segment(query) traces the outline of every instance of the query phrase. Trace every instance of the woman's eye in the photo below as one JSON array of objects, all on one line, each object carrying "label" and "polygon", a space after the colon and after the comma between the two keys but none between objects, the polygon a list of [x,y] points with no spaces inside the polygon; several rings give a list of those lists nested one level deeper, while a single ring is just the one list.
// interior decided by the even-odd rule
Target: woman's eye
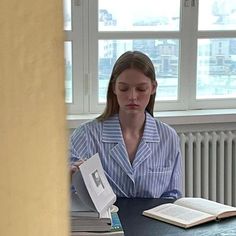
[{"label": "woman's eye", "polygon": [[128,88],[126,87],[120,87],[119,90],[123,92],[128,91]]},{"label": "woman's eye", "polygon": [[137,88],[137,90],[141,92],[145,92],[146,90],[146,88]]}]

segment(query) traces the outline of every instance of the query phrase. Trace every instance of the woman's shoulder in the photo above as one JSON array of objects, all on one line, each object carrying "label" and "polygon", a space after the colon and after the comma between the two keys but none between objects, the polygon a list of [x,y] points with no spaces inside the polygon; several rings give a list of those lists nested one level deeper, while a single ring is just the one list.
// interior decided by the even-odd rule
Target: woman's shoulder
[{"label": "woman's shoulder", "polygon": [[83,127],[84,128],[95,127],[100,125],[102,123],[99,121],[95,118],[96,119],[89,120],[81,124],[78,128]]},{"label": "woman's shoulder", "polygon": [[154,117],[148,113],[147,112],[146,119],[146,130],[147,132],[152,134],[154,138],[154,136],[156,136],[161,138],[165,138],[167,137],[172,138],[170,137],[174,138],[178,136],[174,128],[173,128],[169,125],[163,122],[156,117]]},{"label": "woman's shoulder", "polygon": [[172,127],[168,124],[162,121],[158,118],[155,118],[155,119],[157,126],[161,127],[165,129],[169,129],[173,131],[175,131],[173,127]]},{"label": "woman's shoulder", "polygon": [[171,132],[175,132],[175,131],[171,126],[166,123],[162,122],[158,117],[155,117],[150,114],[147,111],[146,116],[148,124],[152,126],[156,126],[159,131],[159,129],[166,130],[170,130]]},{"label": "woman's shoulder", "polygon": [[89,132],[90,130],[94,131],[100,129],[102,122],[101,122],[96,119],[92,119],[92,120],[87,121],[81,124],[76,128],[75,129],[72,134],[73,135],[75,135],[79,133]]},{"label": "woman's shoulder", "polygon": [[168,124],[159,120],[158,118],[154,118],[157,126],[158,131],[162,133],[168,133],[169,135],[178,136],[176,130]]}]

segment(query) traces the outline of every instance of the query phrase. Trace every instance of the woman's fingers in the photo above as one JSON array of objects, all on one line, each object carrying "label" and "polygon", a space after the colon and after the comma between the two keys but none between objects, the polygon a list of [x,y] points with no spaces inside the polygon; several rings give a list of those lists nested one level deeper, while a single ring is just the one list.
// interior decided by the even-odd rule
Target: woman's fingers
[{"label": "woman's fingers", "polygon": [[82,160],[78,160],[80,161],[73,162],[70,167],[70,178],[72,181],[72,175],[78,170],[80,165],[85,161]]},{"label": "woman's fingers", "polygon": [[71,169],[72,174],[73,173],[78,170],[80,165],[85,161],[81,160],[78,160],[80,161],[77,161],[73,163],[72,162]]}]

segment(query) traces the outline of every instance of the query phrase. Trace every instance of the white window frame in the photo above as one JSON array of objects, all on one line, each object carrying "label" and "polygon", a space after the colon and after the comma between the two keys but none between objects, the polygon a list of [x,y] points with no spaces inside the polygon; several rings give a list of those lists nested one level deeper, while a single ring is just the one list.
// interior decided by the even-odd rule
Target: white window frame
[{"label": "white window frame", "polygon": [[[198,5],[191,6],[190,1],[181,0],[180,22],[183,22],[180,26],[180,31],[172,32],[98,32],[98,1],[92,0],[72,0],[72,31],[66,31],[66,40],[71,40],[73,49],[72,55],[73,65],[73,103],[68,105],[68,114],[84,114],[101,113],[106,105],[98,104],[98,54],[98,39],[123,39],[154,38],[156,39],[169,38],[179,39],[180,52],[179,57],[179,68],[178,101],[158,101],[155,107],[155,111],[175,111],[180,110],[211,109],[236,108],[236,99],[214,99],[196,100],[196,78],[197,42],[198,38],[236,37],[236,31],[197,31],[198,13]],[[185,2],[189,2],[189,6],[184,6]]]}]

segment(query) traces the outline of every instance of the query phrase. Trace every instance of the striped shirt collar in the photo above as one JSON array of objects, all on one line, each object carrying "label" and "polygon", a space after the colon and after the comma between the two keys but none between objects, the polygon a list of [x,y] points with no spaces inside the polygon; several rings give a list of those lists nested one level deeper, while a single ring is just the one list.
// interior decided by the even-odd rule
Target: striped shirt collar
[{"label": "striped shirt collar", "polygon": [[[118,113],[103,122],[102,141],[110,143],[115,142],[123,142],[123,138],[120,125]],[[157,124],[155,118],[154,118],[147,112],[146,111],[146,115],[145,126],[143,136],[143,141],[148,142],[159,142],[160,138],[157,128]]]}]

